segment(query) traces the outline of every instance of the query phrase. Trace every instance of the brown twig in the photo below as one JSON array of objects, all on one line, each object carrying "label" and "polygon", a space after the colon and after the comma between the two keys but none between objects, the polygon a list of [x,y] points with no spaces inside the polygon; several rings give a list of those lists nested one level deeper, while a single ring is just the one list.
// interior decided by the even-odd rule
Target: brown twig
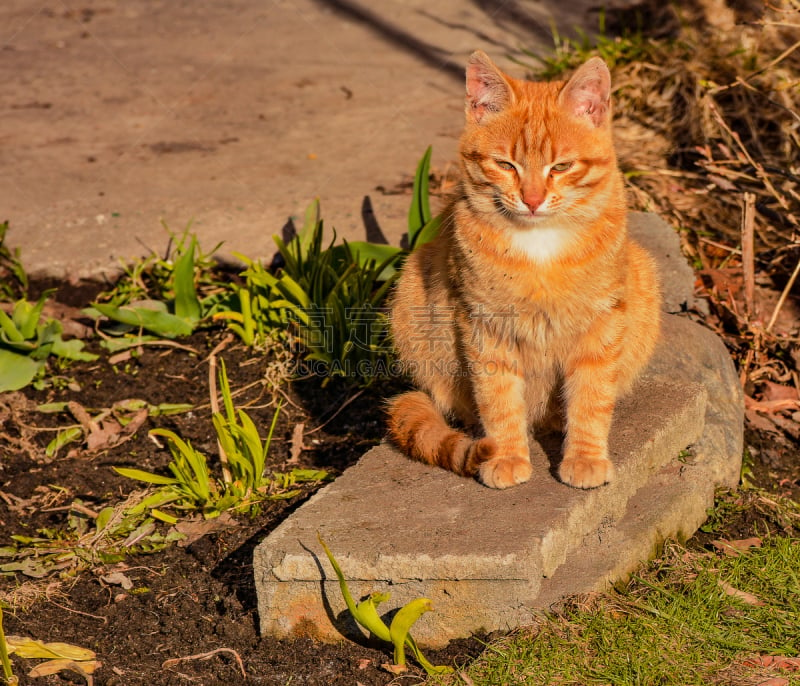
[{"label": "brown twig", "polygon": [[304,443],[304,431],[305,425],[302,421],[295,425],[290,442],[290,457],[286,464],[290,465],[298,463],[302,452],[305,448]]},{"label": "brown twig", "polygon": [[214,656],[220,653],[225,652],[229,653],[233,655],[238,665],[244,679],[247,679],[247,674],[240,656],[235,650],[228,648],[219,648],[210,652],[165,660],[162,664],[162,669],[183,662],[196,659],[203,660],[209,659]]},{"label": "brown twig", "polygon": [[733,131],[722,116],[713,100],[709,99],[708,104],[710,110],[716,121],[728,134],[737,145],[744,156],[747,160],[756,170],[757,175],[764,185],[776,199],[784,210],[789,211],[789,203],[783,195],[779,193],[772,183],[768,175],[761,164],[752,157],[738,134]]},{"label": "brown twig", "polygon": [[742,261],[744,281],[745,315],[748,319],[755,316],[754,300],[755,284],[754,232],[755,210],[755,197],[753,193],[745,192],[742,221]]},{"label": "brown twig", "polygon": [[50,597],[49,590],[49,586],[46,592],[47,601],[60,608],[68,612],[94,619],[101,621],[104,624],[108,624],[108,617],[100,616],[70,608],[57,602]]},{"label": "brown twig", "polygon": [[46,508],[42,508],[40,512],[45,512],[74,511],[87,516],[92,519],[97,519],[100,515],[93,510],[77,502],[74,502],[68,505]]},{"label": "brown twig", "polygon": [[[212,414],[219,414],[220,411],[217,393],[217,358],[214,350],[208,357],[209,369],[209,397]],[[225,484],[230,484],[233,480],[229,465],[229,460],[220,440],[217,437],[217,447],[223,475],[223,480]]]}]

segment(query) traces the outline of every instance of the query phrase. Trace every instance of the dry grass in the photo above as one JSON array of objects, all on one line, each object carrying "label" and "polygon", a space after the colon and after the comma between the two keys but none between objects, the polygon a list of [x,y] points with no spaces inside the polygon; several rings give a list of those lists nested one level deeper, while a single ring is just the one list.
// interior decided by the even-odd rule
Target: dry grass
[{"label": "dry grass", "polygon": [[[738,245],[744,193],[754,193],[756,209],[755,230],[760,249],[779,249],[796,240],[800,222],[800,2],[787,0],[779,7],[767,7],[759,19],[739,24],[715,7],[678,17],[680,27],[673,38],[647,40],[643,59],[613,66],[621,164],[628,175],[635,202],[640,208],[655,210],[689,233],[715,238],[727,244]],[[688,241],[687,252],[708,267],[718,266],[731,252],[698,249],[695,240]]]},{"label": "dry grass", "polygon": [[[800,11],[800,0],[780,0],[764,3],[749,0],[726,5],[722,0],[698,0],[690,6],[651,9],[648,25],[663,27],[661,37],[641,35],[602,39],[597,47],[611,65],[615,92],[617,145],[634,209],[657,212],[680,232],[684,251],[696,269],[698,293],[706,297],[711,309],[699,317],[723,337],[739,367],[742,382],[753,410],[797,422],[800,405],[800,277]],[[586,58],[574,43],[560,57],[566,69]]]}]

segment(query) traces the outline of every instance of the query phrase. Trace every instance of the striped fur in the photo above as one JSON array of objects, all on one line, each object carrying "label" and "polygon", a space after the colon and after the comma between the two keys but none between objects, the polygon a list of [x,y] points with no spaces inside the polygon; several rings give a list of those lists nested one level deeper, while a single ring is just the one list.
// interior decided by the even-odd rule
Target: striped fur
[{"label": "striped fur", "polygon": [[[409,256],[392,300],[392,332],[398,353],[418,388],[389,402],[389,436],[410,457],[480,480],[488,486],[505,489],[531,477],[528,428],[551,424],[558,411],[565,438],[559,476],[564,483],[583,488],[597,487],[613,478],[607,443],[616,398],[628,391],[654,349],[659,327],[659,290],[651,257],[627,236],[624,184],[617,168],[611,133],[610,76],[600,58],[589,59],[568,82],[535,83],[516,80],[500,72],[482,52],[471,56],[467,69],[466,125],[461,140],[461,189],[445,212],[439,237]],[[453,417],[476,431],[463,432],[450,428],[446,418]]]}]

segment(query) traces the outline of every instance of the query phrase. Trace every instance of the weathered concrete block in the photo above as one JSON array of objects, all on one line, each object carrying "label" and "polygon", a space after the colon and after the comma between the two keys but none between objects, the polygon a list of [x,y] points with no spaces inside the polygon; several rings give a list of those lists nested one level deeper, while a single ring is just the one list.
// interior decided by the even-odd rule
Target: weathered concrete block
[{"label": "weathered concrete block", "polygon": [[254,559],[262,633],[278,636],[309,634],[333,642],[353,631],[333,572],[315,539],[319,531],[338,559],[355,596],[386,590],[393,596],[386,610],[393,609],[420,595],[432,598],[436,612],[425,615],[415,628],[416,639],[431,646],[478,631],[510,628],[530,621],[533,610],[564,594],[598,587],[646,559],[665,536],[690,535],[702,521],[716,486],[736,484],[741,452],[741,398],[734,370],[723,345],[713,334],[682,318],[667,316],[662,340],[647,374],[632,395],[619,403],[609,445],[618,474],[613,484],[589,491],[575,490],[557,482],[550,471],[557,458],[552,447],[534,454],[534,479],[508,491],[496,491],[444,471],[410,461],[384,445],[375,449],[286,520],[256,550]]}]

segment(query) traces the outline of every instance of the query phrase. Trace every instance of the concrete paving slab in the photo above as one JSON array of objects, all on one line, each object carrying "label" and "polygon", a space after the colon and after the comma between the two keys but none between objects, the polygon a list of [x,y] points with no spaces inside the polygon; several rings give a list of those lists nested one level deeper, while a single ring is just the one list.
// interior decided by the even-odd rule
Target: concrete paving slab
[{"label": "concrete paving slab", "polygon": [[[681,318],[668,316],[654,361],[635,393],[620,403],[612,431],[611,452],[618,469],[616,482],[585,493],[560,484],[550,474],[558,446],[546,446],[534,456],[534,480],[508,491],[495,491],[447,472],[409,461],[385,445],[375,449],[291,516],[256,549],[254,560],[262,633],[279,636],[308,634],[332,642],[355,630],[349,622],[333,573],[315,540],[318,530],[337,556],[355,594],[391,591],[393,609],[420,595],[430,597],[438,611],[426,616],[414,630],[419,641],[435,646],[476,631],[508,628],[529,622],[535,609],[564,593],[598,587],[645,559],[662,537],[692,534],[712,500],[714,486],[736,484],[741,453],[741,396],[733,366],[722,343],[705,329]],[[685,488],[699,476],[700,487]]]}]

